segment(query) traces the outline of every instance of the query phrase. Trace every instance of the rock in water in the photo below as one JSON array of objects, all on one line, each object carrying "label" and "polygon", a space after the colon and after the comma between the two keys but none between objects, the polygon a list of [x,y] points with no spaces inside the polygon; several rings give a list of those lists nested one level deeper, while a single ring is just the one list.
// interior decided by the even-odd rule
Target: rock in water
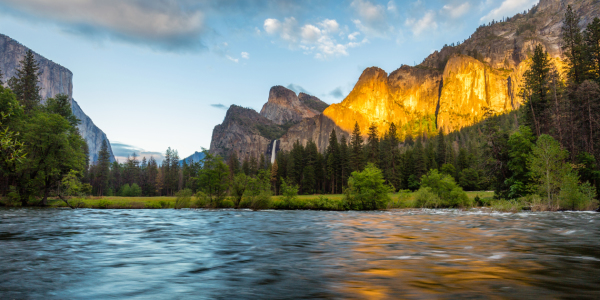
[{"label": "rock in water", "polygon": [[[39,65],[40,69],[39,85],[41,89],[41,94],[43,101],[58,94],[64,94],[68,95],[72,102],[72,106],[73,114],[82,121],[78,127],[81,134],[88,144],[89,149],[90,161],[93,162],[97,159],[103,140],[107,141],[112,162],[114,157],[110,143],[103,131],[99,129],[72,98],[73,83],[72,82],[73,75],[71,71],[64,67],[34,52],[34,56]],[[14,76],[20,65],[19,63],[23,58],[29,49],[13,39],[0,33],[0,69],[4,74],[5,81]]]}]

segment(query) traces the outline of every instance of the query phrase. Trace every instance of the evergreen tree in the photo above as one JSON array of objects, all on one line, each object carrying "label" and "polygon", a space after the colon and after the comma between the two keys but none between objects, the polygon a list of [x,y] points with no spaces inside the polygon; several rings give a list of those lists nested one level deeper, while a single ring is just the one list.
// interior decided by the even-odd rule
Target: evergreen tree
[{"label": "evergreen tree", "polygon": [[[437,160],[437,165],[441,167],[443,165],[449,161],[446,161],[446,148],[445,137],[444,133],[442,129],[440,129],[439,132],[437,139],[437,152],[436,156]],[[454,174],[451,175],[454,176]]]},{"label": "evergreen tree", "polygon": [[26,53],[24,58],[19,62],[20,66],[16,71],[16,76],[10,79],[8,83],[10,88],[15,94],[19,102],[24,106],[26,111],[30,111],[39,105],[41,98],[40,93],[41,89],[38,85],[39,81],[39,64],[35,61],[33,52],[29,49]]},{"label": "evergreen tree", "polygon": [[549,83],[551,78],[551,63],[547,52],[544,52],[541,45],[536,45],[535,50],[530,69],[525,72],[524,77],[524,85],[520,93],[525,101],[524,106],[525,120],[525,124],[533,128],[538,136],[546,131],[544,129],[546,124],[549,102],[550,87]]},{"label": "evergreen tree", "polygon": [[327,176],[329,180],[331,193],[334,194],[337,192],[336,188],[338,180],[339,168],[339,146],[337,138],[335,129],[333,129],[331,134],[329,138],[329,144],[327,150],[327,159],[326,157],[327,165]]},{"label": "evergreen tree", "polygon": [[578,84],[585,81],[588,70],[588,66],[586,62],[584,51],[583,37],[579,25],[580,17],[569,4],[564,18],[561,35],[562,41],[562,49],[569,67],[568,73],[568,77],[573,83]]},{"label": "evergreen tree", "polygon": [[363,158],[364,160],[363,149],[363,140],[361,132],[358,124],[356,121],[352,134],[350,144],[351,150],[350,159],[353,172],[354,171],[361,171],[364,167],[364,163]]},{"label": "evergreen tree", "polygon": [[248,176],[251,174],[250,169],[250,164],[247,157],[245,157],[242,164],[242,170],[245,175]]},{"label": "evergreen tree", "polygon": [[588,25],[584,33],[584,37],[586,46],[586,51],[588,54],[590,62],[590,66],[592,78],[596,80],[600,84],[600,18],[594,18],[593,22]]},{"label": "evergreen tree", "polygon": [[106,140],[103,140],[101,148],[98,154],[98,159],[97,163],[98,167],[96,175],[97,181],[97,192],[99,196],[103,196],[106,191],[108,187],[109,174],[110,170],[110,154],[108,150],[108,145]]},{"label": "evergreen tree", "polygon": [[238,157],[236,151],[232,151],[229,156],[228,161],[227,163],[230,171],[230,179],[233,179],[233,176],[238,173],[240,172],[240,166]]},{"label": "evergreen tree", "polygon": [[367,145],[368,149],[368,162],[372,163],[377,166],[379,165],[379,135],[377,126],[373,122],[369,128]]},{"label": "evergreen tree", "polygon": [[343,188],[347,185],[347,181],[350,176],[351,171],[350,158],[350,152],[345,135],[342,135],[339,146],[340,152],[339,150],[340,172],[340,184]]}]

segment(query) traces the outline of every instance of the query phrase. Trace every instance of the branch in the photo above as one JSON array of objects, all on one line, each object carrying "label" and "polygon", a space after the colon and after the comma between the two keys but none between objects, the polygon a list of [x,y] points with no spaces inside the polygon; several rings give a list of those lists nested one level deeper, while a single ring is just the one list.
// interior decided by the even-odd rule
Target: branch
[{"label": "branch", "polygon": [[73,206],[69,204],[68,199],[63,198],[63,196],[59,194],[58,193],[58,197],[68,205],[71,209],[75,209],[75,207],[73,207]]}]

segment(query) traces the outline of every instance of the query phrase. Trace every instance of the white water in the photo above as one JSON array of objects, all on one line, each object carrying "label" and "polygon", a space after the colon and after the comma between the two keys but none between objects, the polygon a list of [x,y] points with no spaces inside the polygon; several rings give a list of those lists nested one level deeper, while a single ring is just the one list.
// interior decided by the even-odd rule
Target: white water
[{"label": "white water", "polygon": [[276,148],[277,140],[274,140],[273,144],[271,160],[271,164],[273,164],[275,162],[276,154]]}]

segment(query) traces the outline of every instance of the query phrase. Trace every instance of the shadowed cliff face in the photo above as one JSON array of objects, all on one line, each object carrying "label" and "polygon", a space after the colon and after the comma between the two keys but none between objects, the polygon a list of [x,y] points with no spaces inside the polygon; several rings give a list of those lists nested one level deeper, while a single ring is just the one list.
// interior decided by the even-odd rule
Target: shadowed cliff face
[{"label": "shadowed cliff face", "polygon": [[319,104],[316,100],[321,101],[315,97],[311,98],[307,95],[303,97],[304,102],[301,102],[296,94],[292,91],[282,86],[275,86],[270,89],[268,101],[261,110],[260,114],[266,118],[280,125],[291,123],[297,123],[303,119],[313,117],[321,112],[308,106],[304,103],[310,103],[314,101],[318,106]]},{"label": "shadowed cliff face", "polygon": [[269,120],[253,110],[248,108],[232,105],[228,110],[222,124],[215,126],[213,131],[210,149],[211,154],[227,158],[231,153],[235,151],[240,161],[254,157],[260,159],[260,154],[264,154],[271,140],[262,135],[267,135],[267,131],[281,129],[278,125]]},{"label": "shadowed cliff face", "polygon": [[[111,161],[115,161],[110,144],[104,132],[98,128],[73,99],[72,96],[73,85],[72,80],[73,76],[72,72],[64,67],[57,64],[34,52],[34,58],[38,62],[40,69],[39,84],[43,101],[58,94],[68,94],[72,102],[72,109],[73,113],[81,122],[78,128],[81,135],[87,142],[89,149],[90,162],[97,160],[103,139],[108,142]],[[19,63],[24,57],[29,48],[28,48],[7,36],[0,34],[0,69],[3,73],[5,81],[14,76],[20,65]]]}]

